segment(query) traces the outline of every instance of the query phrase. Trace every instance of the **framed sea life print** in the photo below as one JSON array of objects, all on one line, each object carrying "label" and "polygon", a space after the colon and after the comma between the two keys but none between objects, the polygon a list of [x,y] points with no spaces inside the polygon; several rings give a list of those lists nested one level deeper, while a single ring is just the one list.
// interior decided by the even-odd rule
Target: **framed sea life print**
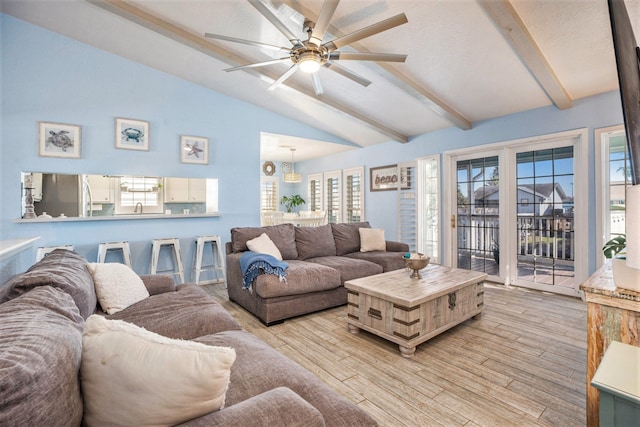
[{"label": "framed sea life print", "polygon": [[77,125],[63,124],[44,122],[39,122],[39,135],[38,152],[40,156],[66,158],[80,158],[81,146],[81,127]]},{"label": "framed sea life print", "polygon": [[116,118],[116,128],[115,132],[116,136],[115,141],[115,148],[144,151],[149,151],[149,122],[140,120],[121,118]]},{"label": "framed sea life print", "polygon": [[207,137],[187,136],[183,135],[180,139],[180,159],[182,163],[201,164],[208,164],[209,160],[209,142]]}]

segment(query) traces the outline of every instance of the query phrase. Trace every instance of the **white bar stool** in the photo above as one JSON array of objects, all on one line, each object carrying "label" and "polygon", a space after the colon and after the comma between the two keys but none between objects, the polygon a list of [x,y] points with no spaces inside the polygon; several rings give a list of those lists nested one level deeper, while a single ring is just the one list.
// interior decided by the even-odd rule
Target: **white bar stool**
[{"label": "white bar stool", "polygon": [[98,249],[98,254],[97,263],[106,263],[106,257],[108,250],[118,250],[122,251],[122,255],[123,263],[132,269],[131,255],[129,243],[126,241],[119,242],[100,243]]},{"label": "white bar stool", "polygon": [[[216,282],[226,283],[225,277],[224,260],[220,236],[215,235],[196,236],[196,251],[194,255],[194,260],[193,267],[195,279],[195,283],[199,285],[199,280],[201,272],[206,271],[214,271],[216,278]],[[203,260],[205,248],[206,245],[210,245],[212,254],[212,264],[203,265]]]},{"label": "white bar stool", "polygon": [[74,250],[74,245],[71,244],[69,245],[53,246],[39,247],[37,251],[36,258],[36,262],[40,261],[43,258],[53,251],[57,249]]},{"label": "white bar stool", "polygon": [[164,246],[169,246],[171,247],[174,260],[174,269],[164,271],[173,271],[172,275],[178,275],[180,278],[180,283],[184,283],[184,273],[181,258],[179,238],[163,238],[161,239],[153,239],[152,244],[152,252],[150,264],[150,274],[158,274],[158,262],[161,249]]}]

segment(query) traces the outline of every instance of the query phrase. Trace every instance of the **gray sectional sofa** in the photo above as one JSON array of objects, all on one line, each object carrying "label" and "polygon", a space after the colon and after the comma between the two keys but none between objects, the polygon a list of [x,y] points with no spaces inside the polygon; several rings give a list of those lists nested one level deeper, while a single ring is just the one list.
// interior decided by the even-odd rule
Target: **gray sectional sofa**
[{"label": "gray sectional sofa", "polygon": [[[295,227],[290,224],[260,227],[240,227],[231,229],[231,241],[226,244],[226,260],[228,292],[230,300],[237,303],[260,319],[266,326],[279,323],[289,318],[341,305],[347,304],[347,292],[343,282],[405,267],[403,255],[409,251],[409,245],[386,240],[386,251],[361,252],[360,228],[372,228],[368,222],[352,223],[330,224],[317,227]],[[264,273],[255,279],[251,289],[243,289],[243,276],[240,265],[240,259],[244,251],[248,251],[247,242],[263,234],[267,234],[279,250],[284,261],[288,263],[286,282],[281,282],[277,276]]]},{"label": "gray sectional sofa", "polygon": [[[83,396],[79,373],[81,362],[84,323],[88,316],[100,311],[92,279],[83,257],[71,251],[56,250],[24,273],[15,276],[0,288],[0,425],[23,426],[79,426],[83,424]],[[231,370],[224,408],[185,422],[184,426],[263,426],[267,425],[344,426],[364,426],[377,424],[369,415],[331,390],[314,375],[241,328],[229,313],[200,287],[193,285],[175,285],[171,276],[142,276],[150,296],[106,318],[124,320],[167,337],[196,341],[204,344],[235,348],[236,357]],[[169,398],[172,391],[166,389]]]}]

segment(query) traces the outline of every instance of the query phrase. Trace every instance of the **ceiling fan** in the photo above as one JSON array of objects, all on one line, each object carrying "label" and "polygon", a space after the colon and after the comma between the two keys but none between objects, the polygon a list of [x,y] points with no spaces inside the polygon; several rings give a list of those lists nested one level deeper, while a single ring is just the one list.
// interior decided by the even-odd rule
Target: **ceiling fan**
[{"label": "ceiling fan", "polygon": [[259,0],[247,0],[291,42],[292,47],[282,47],[264,43],[215,34],[205,33],[205,37],[260,47],[275,51],[288,53],[288,56],[272,60],[229,68],[223,71],[233,71],[266,66],[283,62],[292,61],[292,66],[270,85],[268,89],[273,90],[279,86],[299,69],[304,72],[311,74],[314,91],[316,95],[322,95],[323,89],[317,71],[323,66],[366,87],[372,82],[338,64],[337,60],[358,60],[371,61],[404,62],[408,55],[364,52],[340,52],[338,49],[365,38],[390,29],[408,22],[406,15],[402,13],[351,33],[326,42],[322,42],[332,17],[338,5],[340,0],[325,0],[315,23],[309,20],[304,20],[303,29],[308,35],[307,41],[302,41],[268,8]]}]

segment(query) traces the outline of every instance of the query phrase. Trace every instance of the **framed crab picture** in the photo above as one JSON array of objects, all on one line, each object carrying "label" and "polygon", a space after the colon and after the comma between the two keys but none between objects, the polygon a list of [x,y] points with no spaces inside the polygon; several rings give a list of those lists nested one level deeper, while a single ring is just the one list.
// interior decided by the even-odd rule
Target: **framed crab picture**
[{"label": "framed crab picture", "polygon": [[39,140],[38,144],[39,148],[38,152],[40,156],[80,159],[81,145],[81,127],[77,125],[63,124],[44,122],[39,122]]},{"label": "framed crab picture", "polygon": [[204,137],[190,136],[182,135],[180,139],[180,159],[182,163],[201,164],[208,164],[209,160],[209,142],[208,138]]},{"label": "framed crab picture", "polygon": [[116,128],[115,132],[116,136],[115,141],[115,148],[144,151],[149,151],[149,122],[140,120],[121,118],[116,118]]}]

